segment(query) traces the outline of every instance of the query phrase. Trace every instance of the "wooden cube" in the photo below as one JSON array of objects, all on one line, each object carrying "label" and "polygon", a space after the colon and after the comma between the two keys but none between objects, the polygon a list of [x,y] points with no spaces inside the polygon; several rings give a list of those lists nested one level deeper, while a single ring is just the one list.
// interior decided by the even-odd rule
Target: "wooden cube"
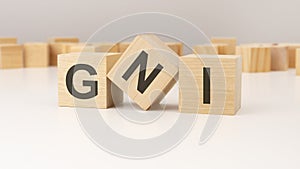
[{"label": "wooden cube", "polygon": [[0,44],[17,44],[17,38],[12,38],[6,37],[8,38],[0,38]]},{"label": "wooden cube", "polygon": [[108,75],[109,79],[125,92],[135,102],[144,110],[148,110],[152,104],[160,102],[165,94],[171,89],[176,82],[175,78],[176,78],[178,71],[178,55],[156,36],[147,34],[148,35],[141,35],[137,36],[128,48],[122,55],[120,60],[117,62]]},{"label": "wooden cube", "polygon": [[95,51],[98,52],[102,52],[115,53],[119,52],[119,48],[118,44],[110,43],[93,43],[91,44],[95,47]]},{"label": "wooden cube", "polygon": [[75,43],[51,43],[49,44],[50,54],[50,66],[57,66],[57,58],[59,54],[63,54],[68,53],[68,46],[70,45],[77,44]]},{"label": "wooden cube", "polygon": [[88,52],[96,52],[95,46],[91,44],[77,43],[79,44],[75,43],[71,43],[73,44],[66,44],[66,53],[73,53]]},{"label": "wooden cube", "polygon": [[49,66],[49,47],[47,43],[25,43],[24,46],[24,66],[27,67],[45,67]]},{"label": "wooden cube", "polygon": [[279,44],[279,46],[283,46],[288,48],[289,62],[289,68],[295,68],[296,63],[295,59],[296,61],[296,49],[299,48],[300,48],[300,44],[293,44],[281,43],[283,44]]},{"label": "wooden cube", "polygon": [[274,71],[287,71],[289,68],[289,59],[288,48],[284,46],[272,45],[270,45],[271,53],[271,70]]},{"label": "wooden cube", "polygon": [[220,38],[216,37],[211,39],[212,44],[226,44],[228,45],[224,47],[224,51],[222,51],[222,54],[227,55],[234,55],[236,51],[236,46],[237,42],[236,38]]},{"label": "wooden cube", "polygon": [[194,53],[197,54],[217,55],[216,54],[222,55],[226,54],[226,47],[229,45],[225,44],[205,44],[203,45],[198,45],[194,46]]},{"label": "wooden cube", "polygon": [[259,46],[255,45],[242,45],[238,47],[237,48],[237,54],[242,56],[242,62],[243,72],[267,72],[271,71],[271,51],[270,47]]},{"label": "wooden cube", "polygon": [[47,41],[50,43],[79,43],[79,38],[73,37],[53,37],[55,38],[51,38]]},{"label": "wooden cube", "polygon": [[74,107],[102,108],[108,108],[113,106],[115,102],[113,101],[121,101],[123,97],[122,91],[113,85],[110,80],[106,76],[111,68],[117,61],[120,57],[120,54],[112,53],[83,53],[75,53],[63,54],[59,55],[58,68],[58,88],[59,106]]},{"label": "wooden cube", "polygon": [[23,53],[23,46],[19,45],[9,44],[5,45],[0,45],[0,67],[1,69],[18,68],[22,68],[24,64]]},{"label": "wooden cube", "polygon": [[179,112],[190,113],[213,114],[235,115],[241,106],[241,85],[242,63],[240,56],[232,55],[222,55],[216,56],[191,54],[180,58],[179,69],[179,85],[180,89],[179,98]]},{"label": "wooden cube", "polygon": [[127,48],[128,48],[131,43],[132,42],[121,42],[118,44],[119,52],[121,53],[125,52]]},{"label": "wooden cube", "polygon": [[184,55],[183,54],[183,44],[179,42],[166,42],[166,45],[170,48],[180,56]]},{"label": "wooden cube", "polygon": [[296,75],[300,76],[300,49],[299,47],[296,51]]}]

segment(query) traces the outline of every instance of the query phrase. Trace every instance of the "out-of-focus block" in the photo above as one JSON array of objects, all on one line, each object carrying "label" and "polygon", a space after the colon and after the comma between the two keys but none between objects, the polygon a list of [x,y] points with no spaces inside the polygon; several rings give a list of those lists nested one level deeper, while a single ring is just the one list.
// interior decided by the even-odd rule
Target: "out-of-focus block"
[{"label": "out-of-focus block", "polygon": [[51,43],[49,44],[50,54],[50,66],[57,66],[57,58],[59,54],[64,54],[69,52],[67,50],[69,45],[77,44],[75,43]]},{"label": "out-of-focus block", "polygon": [[289,59],[288,48],[283,46],[273,45],[270,46],[271,50],[271,70],[274,71],[287,71],[289,67]]},{"label": "out-of-focus block", "polygon": [[156,36],[147,34],[147,35],[138,35],[127,49],[122,55],[120,59],[114,66],[108,74],[108,78],[128,95],[138,106],[144,110],[148,110],[154,103],[159,103],[168,92],[173,86],[176,82],[175,78],[177,77],[178,69],[178,55]]},{"label": "out-of-focus block", "polygon": [[237,42],[236,38],[222,38],[214,37],[216,38],[212,38],[211,41],[214,44],[227,44],[227,47],[226,45],[223,52],[222,50],[222,54],[227,55],[234,55],[236,51],[236,46]]},{"label": "out-of-focus block", "polygon": [[73,37],[53,37],[55,38],[51,38],[47,41],[50,43],[79,43],[79,38]]},{"label": "out-of-focus block", "polygon": [[24,66],[27,67],[45,67],[49,66],[49,47],[47,43],[25,43],[24,46]]},{"label": "out-of-focus block", "polygon": [[0,38],[0,44],[17,44],[17,38],[13,38],[8,37],[4,38]]},{"label": "out-of-focus block", "polygon": [[114,53],[75,53],[63,54],[59,55],[58,70],[58,88],[59,106],[74,107],[101,108],[107,108],[111,107],[115,104],[117,104],[116,101],[122,101],[123,97],[122,91],[111,83],[111,81],[106,77],[108,72],[117,61],[120,57],[120,54]]},{"label": "out-of-focus block", "polygon": [[226,53],[226,47],[229,45],[225,44],[206,44],[202,45],[198,45],[194,46],[194,53],[197,54],[201,54],[214,55],[218,54],[221,55],[225,55]]},{"label": "out-of-focus block", "polygon": [[194,46],[194,53],[197,54],[204,54],[213,55],[217,55],[218,53],[218,48],[213,47],[215,46],[209,45],[198,45]]},{"label": "out-of-focus block", "polygon": [[120,54],[121,53],[125,52],[127,48],[128,48],[131,43],[132,42],[121,42],[118,44],[119,48],[118,46],[119,50]]},{"label": "out-of-focus block", "polygon": [[237,48],[237,54],[242,56],[242,62],[243,72],[267,72],[271,71],[271,51],[270,47],[259,46],[255,45],[242,45],[238,47]]},{"label": "out-of-focus block", "polygon": [[67,44],[66,47],[66,53],[73,53],[88,52],[96,52],[95,47],[94,45],[89,44],[85,44],[81,43],[77,44],[76,43],[74,44]]},{"label": "out-of-focus block", "polygon": [[241,86],[242,62],[240,56],[232,55],[222,55],[216,56],[191,54],[180,58],[179,71],[179,111],[186,113],[217,114],[224,115],[235,115],[241,106]]},{"label": "out-of-focus block", "polygon": [[166,42],[166,45],[170,48],[180,56],[184,55],[183,54],[183,44],[179,42]]},{"label": "out-of-focus block", "polygon": [[295,68],[296,50],[298,48],[300,48],[300,44],[295,44],[281,43],[283,44],[278,44],[279,46],[283,46],[288,48],[289,62],[289,68]]},{"label": "out-of-focus block", "polygon": [[0,45],[0,68],[3,69],[18,68],[22,68],[24,64],[23,53],[23,46],[19,45],[9,44],[5,45]]},{"label": "out-of-focus block", "polygon": [[299,77],[300,75],[300,49],[299,47],[296,51],[296,73]]},{"label": "out-of-focus block", "polygon": [[113,53],[117,53],[119,52],[119,48],[118,44],[110,43],[93,43],[91,44],[95,47],[95,51],[98,52],[102,52]]}]

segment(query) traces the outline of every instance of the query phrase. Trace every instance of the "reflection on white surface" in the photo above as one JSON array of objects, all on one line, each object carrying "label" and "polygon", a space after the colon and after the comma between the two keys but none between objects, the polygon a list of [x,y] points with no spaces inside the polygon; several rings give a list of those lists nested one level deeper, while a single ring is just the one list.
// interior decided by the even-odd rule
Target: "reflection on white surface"
[{"label": "reflection on white surface", "polygon": [[[74,169],[81,168],[158,168],[171,168],[175,169],[188,168],[252,168],[299,168],[300,138],[300,77],[295,77],[295,71],[251,74],[243,74],[242,108],[236,116],[224,116],[219,127],[213,137],[205,145],[198,146],[199,137],[208,115],[199,115],[197,123],[193,130],[183,143],[165,155],[147,160],[128,160],[115,157],[101,150],[88,139],[82,131],[78,122],[73,108],[61,108],[57,106],[57,89],[56,68],[42,68],[35,69],[0,70],[0,160],[0,168],[28,168],[32,169],[39,168],[70,168]],[[173,109],[165,113],[169,118],[175,118],[178,112]],[[177,101],[177,91],[175,87],[168,97],[174,98],[172,104]],[[106,118],[113,116],[107,114],[114,109],[105,110]],[[160,130],[159,124],[154,127]],[[114,119],[106,119],[112,123]],[[172,125],[172,121],[164,126]]]}]

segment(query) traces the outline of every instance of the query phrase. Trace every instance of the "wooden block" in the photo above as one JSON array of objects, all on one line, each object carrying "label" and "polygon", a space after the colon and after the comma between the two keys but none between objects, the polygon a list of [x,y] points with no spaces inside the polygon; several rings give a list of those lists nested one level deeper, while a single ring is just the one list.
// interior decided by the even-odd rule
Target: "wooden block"
[{"label": "wooden block", "polygon": [[18,68],[22,68],[24,64],[23,53],[23,46],[19,45],[12,44],[8,44],[6,45],[0,45],[0,67],[1,69]]},{"label": "wooden block", "polygon": [[295,68],[296,51],[297,48],[300,48],[300,44],[295,44],[281,43],[282,44],[278,44],[278,46],[283,46],[288,48],[289,62],[289,68]]},{"label": "wooden block", "polygon": [[119,52],[121,53],[125,52],[125,51],[129,46],[131,43],[132,42],[122,42],[118,44]]},{"label": "wooden block", "polygon": [[67,44],[66,47],[66,53],[72,53],[87,52],[96,52],[95,46],[91,44],[77,43],[79,44],[75,43],[73,45],[73,43],[71,44]]},{"label": "wooden block", "polygon": [[57,58],[59,54],[63,54],[68,53],[68,46],[70,45],[77,44],[75,43],[51,43],[49,44],[50,54],[50,66],[57,66]]},{"label": "wooden block", "polygon": [[47,43],[25,43],[24,46],[24,66],[27,67],[45,67],[49,66],[49,47]]},{"label": "wooden block", "polygon": [[242,45],[237,48],[237,54],[242,56],[242,62],[243,72],[266,72],[271,71],[271,49],[268,47],[252,45]]},{"label": "wooden block", "polygon": [[194,46],[194,53],[197,54],[203,54],[214,55],[218,55],[216,54],[222,55],[226,54],[226,47],[229,45],[225,44],[206,44],[202,45],[198,45]]},{"label": "wooden block", "polygon": [[119,52],[119,48],[118,44],[110,43],[93,43],[91,44],[95,47],[95,51],[98,52],[102,52],[115,53]]},{"label": "wooden block", "polygon": [[6,37],[8,38],[0,38],[0,44],[17,44],[17,38],[12,38]]},{"label": "wooden block", "polygon": [[148,110],[152,104],[160,102],[164,95],[172,88],[176,81],[175,79],[177,75],[178,71],[178,55],[156,36],[146,34],[148,35],[143,35],[137,36],[131,44],[127,49],[122,55],[120,60],[119,60],[108,74],[108,78],[126,93],[134,101],[144,110]]},{"label": "wooden block", "polygon": [[288,48],[284,46],[279,46],[275,44],[271,45],[270,44],[271,52],[271,70],[274,71],[287,71],[289,67],[289,59]]},{"label": "wooden block", "polygon": [[184,55],[183,54],[183,44],[179,42],[166,42],[166,45],[170,48],[180,56]]},{"label": "wooden block", "polygon": [[50,43],[79,43],[79,38],[73,37],[53,37],[55,38],[51,38],[47,41]]},{"label": "wooden block", "polygon": [[[84,52],[80,53],[75,53],[63,54],[59,55],[58,70],[58,88],[59,106],[74,107],[102,108],[108,108],[113,106],[116,100],[120,102],[123,98],[122,91],[114,86],[108,78],[106,77],[108,72],[117,61],[120,57],[120,54],[114,53],[87,53]],[[112,95],[114,96],[114,101],[112,96]],[[114,89],[112,92],[112,87]]]},{"label": "wooden block", "polygon": [[299,47],[296,51],[296,75],[300,76],[300,49]]},{"label": "wooden block", "polygon": [[236,46],[237,42],[236,38],[212,38],[211,40],[212,44],[227,44],[227,47],[226,45],[223,52],[222,50],[222,54],[227,55],[234,55],[236,51]]},{"label": "wooden block", "polygon": [[241,85],[242,63],[240,56],[232,55],[221,55],[213,57],[210,55],[201,55],[191,54],[180,58],[179,69],[179,85],[180,89],[179,98],[179,111],[185,113],[218,114],[231,115],[235,115],[241,106]]}]

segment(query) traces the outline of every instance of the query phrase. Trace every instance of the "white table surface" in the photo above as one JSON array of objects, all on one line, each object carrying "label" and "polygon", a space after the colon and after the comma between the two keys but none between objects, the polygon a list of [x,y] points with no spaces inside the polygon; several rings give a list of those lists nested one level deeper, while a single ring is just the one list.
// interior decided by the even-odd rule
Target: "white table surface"
[{"label": "white table surface", "polygon": [[[295,71],[251,74],[243,74],[242,101],[242,108],[236,116],[223,116],[219,126],[208,142],[203,145],[198,145],[200,134],[208,115],[199,115],[196,125],[186,139],[178,146],[169,152],[159,157],[143,160],[130,160],[117,157],[107,153],[96,146],[83,132],[78,122],[76,114],[72,108],[61,108],[57,106],[57,83],[56,68],[41,68],[33,69],[0,70],[0,169],[7,169],[61,169],[86,169],[113,168],[146,169],[170,168],[174,169],[191,168],[218,169],[222,168],[233,169],[249,168],[300,169],[300,77],[295,77]],[[169,96],[176,98],[177,90],[173,89]],[[178,113],[173,109],[174,114]]]}]

